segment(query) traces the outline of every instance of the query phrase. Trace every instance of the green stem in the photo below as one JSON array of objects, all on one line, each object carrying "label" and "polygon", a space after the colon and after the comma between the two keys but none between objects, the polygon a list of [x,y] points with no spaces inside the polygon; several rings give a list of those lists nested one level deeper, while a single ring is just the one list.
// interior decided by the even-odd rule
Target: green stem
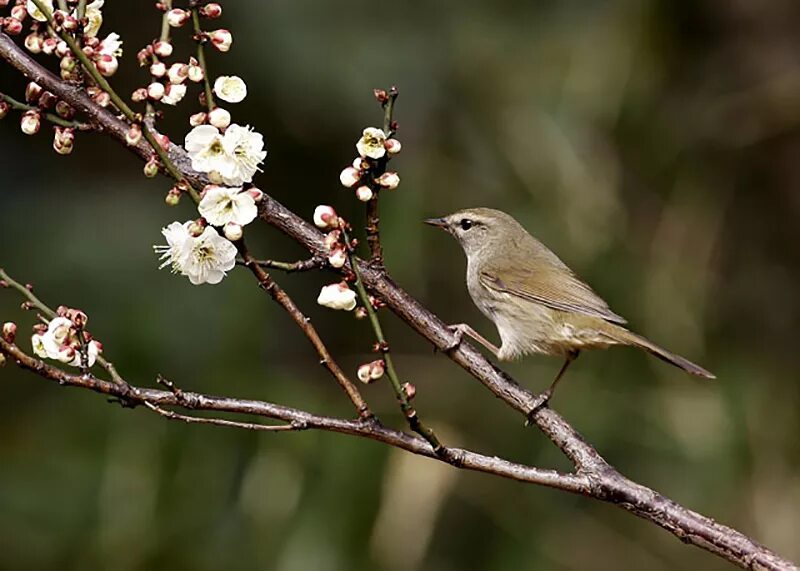
[{"label": "green stem", "polygon": [[[161,29],[159,39],[161,41],[170,41],[170,28],[168,20],[168,13],[172,6],[172,0],[163,0],[162,4],[164,5],[164,13],[162,14]],[[146,105],[146,115],[154,119],[155,117],[155,106],[149,99]],[[154,53],[151,58],[151,62],[155,63],[159,60]],[[157,78],[153,78],[154,82]]]},{"label": "green stem", "polygon": [[[91,128],[88,124],[68,120],[54,114],[48,113],[41,113],[49,122],[60,126],[74,128],[80,130],[87,130]],[[14,109],[25,111],[30,110],[36,110],[42,112],[39,108],[16,100],[9,96],[3,93],[0,93],[0,101],[5,101]]]},{"label": "green stem", "polygon": [[402,411],[408,422],[409,426],[429,443],[437,455],[445,454],[446,450],[434,432],[421,421],[417,412],[409,400],[396,371],[390,350],[377,314],[371,303],[359,271],[355,254],[349,248],[350,240],[346,230],[342,227],[342,235],[345,242],[348,246],[348,254],[350,265],[356,279],[355,283],[357,292],[362,303],[366,310],[377,341],[383,356],[386,367],[386,373]]},{"label": "green stem", "polygon": [[85,16],[86,12],[86,8],[87,0],[79,0],[79,2],[77,8],[77,16],[78,20],[82,20]]},{"label": "green stem", "polygon": [[204,79],[204,90],[207,108],[210,113],[216,106],[211,87],[204,50],[203,32],[200,25],[199,9],[194,6],[191,9],[193,26],[197,44],[197,56],[198,64],[203,71]]},{"label": "green stem", "polygon": [[[96,67],[80,47],[77,42],[71,35],[63,33],[56,33],[65,42],[72,52],[81,63],[85,70],[102,90],[108,93],[113,103],[126,118],[131,123],[139,122],[139,117],[115,91],[106,79],[99,72]],[[188,182],[169,158],[167,153],[160,145],[150,127],[143,123],[142,128],[143,135],[167,171],[175,180],[186,182],[189,194],[197,204],[200,200],[199,194]],[[52,13],[48,9],[40,0],[31,0],[45,16],[49,25],[55,30],[56,28]]]}]

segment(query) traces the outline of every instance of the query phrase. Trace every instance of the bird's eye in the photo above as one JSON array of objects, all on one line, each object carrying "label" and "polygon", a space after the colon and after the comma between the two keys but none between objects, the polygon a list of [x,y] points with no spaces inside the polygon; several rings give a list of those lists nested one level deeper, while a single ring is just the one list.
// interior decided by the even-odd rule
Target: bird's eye
[{"label": "bird's eye", "polygon": [[469,230],[473,225],[473,221],[465,218],[461,220],[459,224],[464,231]]}]

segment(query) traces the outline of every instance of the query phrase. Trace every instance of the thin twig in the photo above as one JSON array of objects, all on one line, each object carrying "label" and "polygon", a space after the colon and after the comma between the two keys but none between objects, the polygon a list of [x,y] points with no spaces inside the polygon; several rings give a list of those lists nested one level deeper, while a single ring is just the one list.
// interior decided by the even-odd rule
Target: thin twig
[{"label": "thin twig", "polygon": [[[172,7],[172,0],[162,0],[161,3],[163,11],[161,19],[161,26],[159,40],[167,42],[170,41],[170,30],[168,14]],[[154,103],[148,99],[146,106],[146,115],[154,121],[156,114]],[[151,62],[154,64],[158,62],[158,57],[154,52],[151,57]],[[158,81],[158,78],[151,76],[151,81]]]},{"label": "thin twig", "polygon": [[19,101],[4,93],[0,93],[0,101],[5,101],[14,109],[25,111],[30,110],[34,110],[39,111],[44,118],[51,123],[64,127],[72,128],[83,131],[91,130],[91,125],[72,120],[68,120],[54,114],[45,112],[44,113],[37,107]]},{"label": "thin twig", "polygon": [[292,421],[291,423],[282,425],[266,425],[254,423],[250,423],[217,418],[197,417],[187,415],[164,409],[144,399],[143,403],[145,407],[168,419],[181,421],[186,423],[203,424],[207,424],[258,431],[278,432],[285,431],[295,431],[304,430],[308,428],[305,424],[299,421]]},{"label": "thin twig", "polygon": [[290,297],[257,262],[251,255],[241,239],[237,245],[244,264],[255,276],[261,288],[267,292],[288,314],[309,340],[317,352],[320,359],[320,363],[331,373],[348,396],[361,418],[366,419],[371,418],[373,415],[357,387],[348,377],[334,359],[323,342],[315,328],[311,325],[310,320],[303,314]]},{"label": "thin twig", "polygon": [[205,96],[207,111],[212,111],[216,106],[212,90],[205,56],[204,47],[206,40],[205,36],[201,28],[199,14],[199,8],[197,2],[191,2],[190,7],[194,34],[194,38],[197,43],[197,56],[198,64],[203,71],[204,96]]},{"label": "thin twig", "polygon": [[[277,269],[288,273],[309,271],[325,267],[325,259],[318,257],[312,257],[305,260],[301,260],[293,262],[288,262],[273,260],[254,260],[254,263],[263,268],[268,269]],[[245,260],[237,259],[237,264],[244,266],[246,265]]]}]

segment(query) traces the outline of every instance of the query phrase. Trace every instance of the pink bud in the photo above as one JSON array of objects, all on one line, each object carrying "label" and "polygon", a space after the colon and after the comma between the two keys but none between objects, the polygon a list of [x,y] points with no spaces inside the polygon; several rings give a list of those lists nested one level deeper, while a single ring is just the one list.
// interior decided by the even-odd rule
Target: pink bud
[{"label": "pink bud", "polygon": [[235,242],[241,239],[243,235],[243,229],[241,225],[235,223],[229,222],[224,226],[223,231],[226,238],[232,242]]},{"label": "pink bud", "polygon": [[376,181],[381,187],[391,190],[396,189],[400,182],[399,176],[396,172],[388,171],[379,177]]},{"label": "pink bud", "polygon": [[250,188],[245,191],[253,198],[255,202],[259,202],[263,199],[264,193],[259,189],[255,187]]},{"label": "pink bud", "polygon": [[12,8],[10,13],[11,17],[20,21],[24,22],[28,14],[27,13],[26,6],[22,4],[17,4]]},{"label": "pink bud", "polygon": [[25,37],[24,44],[25,48],[30,52],[34,54],[41,53],[44,45],[44,40],[40,34],[36,33],[32,33]]},{"label": "pink bud", "polygon": [[165,87],[162,83],[158,82],[152,82],[147,88],[147,94],[149,98],[157,101],[161,99],[164,95],[165,91]]},{"label": "pink bud", "polygon": [[41,119],[38,110],[28,110],[21,116],[21,129],[24,134],[31,135],[38,133],[41,125]]},{"label": "pink bud", "polygon": [[325,235],[323,242],[324,246],[329,250],[334,249],[339,243],[341,235],[340,230],[333,230]]},{"label": "pink bud", "polygon": [[223,130],[229,126],[231,121],[231,116],[228,111],[220,107],[217,107],[208,113],[208,122],[215,127],[221,130]]},{"label": "pink bud", "polygon": [[326,205],[320,205],[315,208],[313,216],[313,220],[316,226],[321,229],[326,230],[338,228],[339,224],[339,218],[333,207]]},{"label": "pink bud", "polygon": [[408,400],[412,400],[416,394],[416,387],[412,384],[407,382],[402,385],[402,388],[405,393]]},{"label": "pink bud", "polygon": [[[188,67],[188,79],[193,82],[197,83],[203,81],[205,75],[202,67],[197,64],[193,57]],[[191,62],[194,61],[194,63]]]},{"label": "pink bud", "polygon": [[132,93],[131,98],[133,102],[142,102],[146,100],[148,96],[148,90],[145,88],[138,88]]},{"label": "pink bud", "polygon": [[359,181],[361,177],[361,173],[358,169],[351,167],[346,167],[340,174],[340,181],[343,186],[347,188],[351,188]]},{"label": "pink bud", "polygon": [[194,127],[194,126],[198,126],[206,123],[207,118],[207,114],[204,112],[200,112],[194,114],[190,116],[189,121],[190,125]]},{"label": "pink bud", "polygon": [[200,8],[199,12],[201,16],[210,19],[215,19],[220,17],[222,13],[222,9],[220,4],[216,3],[210,3]]},{"label": "pink bud", "polygon": [[167,18],[168,24],[172,27],[181,27],[186,23],[190,16],[190,12],[180,9],[176,8],[171,10],[167,13]]},{"label": "pink bud", "polygon": [[159,61],[152,64],[149,69],[150,73],[153,77],[160,78],[166,74],[167,70],[166,66],[163,62]]},{"label": "pink bud", "polygon": [[232,34],[226,29],[219,29],[208,33],[208,36],[214,48],[221,52],[228,52],[233,42]]},{"label": "pink bud", "polygon": [[340,244],[333,248],[327,258],[330,265],[334,268],[339,268],[343,267],[347,260],[347,255],[345,251],[343,246]]},{"label": "pink bud", "polygon": [[42,93],[42,87],[38,84],[34,82],[29,82],[26,87],[25,95],[26,101],[31,102],[36,102],[39,98]]},{"label": "pink bud", "polygon": [[10,105],[6,102],[2,100],[0,100],[0,119],[3,119],[7,114],[10,109]]},{"label": "pink bud", "polygon": [[54,53],[57,46],[58,42],[55,38],[49,37],[44,39],[42,47],[42,52],[46,54],[46,55],[50,55]]},{"label": "pink bud", "polygon": [[142,130],[140,125],[134,122],[129,128],[125,135],[126,143],[130,146],[136,146],[140,141],[142,137]]},{"label": "pink bud", "polygon": [[95,59],[95,64],[99,72],[105,77],[109,77],[115,74],[118,68],[118,61],[115,56],[102,54]]},{"label": "pink bud", "polygon": [[367,202],[373,198],[373,192],[369,186],[363,185],[356,190],[356,196],[358,200],[363,202]]},{"label": "pink bud", "polygon": [[6,34],[11,35],[17,35],[21,33],[23,29],[23,25],[21,21],[15,18],[9,17],[10,18],[5,18],[3,28]]},{"label": "pink bud", "polygon": [[173,63],[170,67],[167,73],[170,83],[175,84],[181,84],[185,81],[188,76],[189,72],[189,67],[187,64],[177,63]]},{"label": "pink bud", "polygon": [[159,169],[159,163],[157,157],[154,156],[148,160],[143,169],[144,175],[148,178],[152,178],[158,175]]},{"label": "pink bud", "polygon": [[17,331],[17,325],[13,322],[5,322],[2,327],[2,338],[8,343],[14,343]]},{"label": "pink bud", "polygon": [[53,148],[58,154],[65,155],[69,154],[73,151],[74,145],[74,128],[55,126],[55,133],[53,143]]},{"label": "pink bud", "polygon": [[167,41],[163,40],[157,40],[153,45],[153,52],[160,57],[165,58],[171,56],[173,51],[173,47],[171,43]]},{"label": "pink bud", "polygon": [[399,140],[392,138],[385,140],[384,146],[386,150],[389,154],[398,154],[401,150],[402,146]]}]

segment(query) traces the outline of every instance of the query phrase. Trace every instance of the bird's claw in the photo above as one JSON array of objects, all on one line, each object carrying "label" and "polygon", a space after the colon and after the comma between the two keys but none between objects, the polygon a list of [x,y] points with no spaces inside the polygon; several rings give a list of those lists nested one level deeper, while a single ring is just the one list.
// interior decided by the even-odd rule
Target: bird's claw
[{"label": "bird's claw", "polygon": [[536,413],[542,408],[548,405],[550,399],[552,395],[551,389],[549,388],[538,395],[534,403],[531,408],[528,412],[526,416],[526,420],[523,426],[527,427],[533,424],[533,418]]}]

